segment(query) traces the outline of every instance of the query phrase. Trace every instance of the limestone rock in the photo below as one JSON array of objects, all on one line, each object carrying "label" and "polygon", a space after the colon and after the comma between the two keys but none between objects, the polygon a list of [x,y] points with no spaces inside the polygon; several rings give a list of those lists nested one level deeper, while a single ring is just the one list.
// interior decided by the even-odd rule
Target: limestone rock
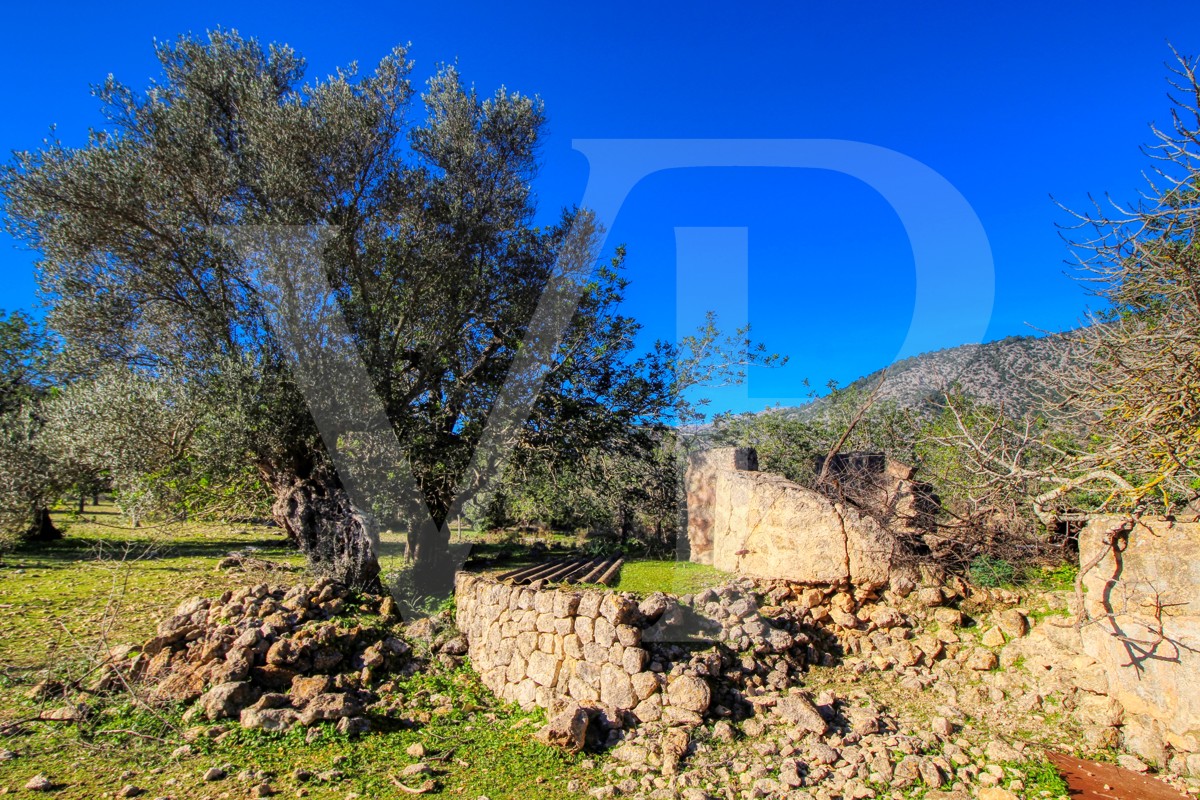
[{"label": "limestone rock", "polygon": [[985,631],[981,638],[981,643],[988,647],[1000,647],[1004,645],[1006,641],[1004,634],[998,626],[993,626]]},{"label": "limestone rock", "polygon": [[945,776],[940,768],[932,759],[926,758],[921,758],[918,763],[918,770],[922,780],[926,786],[935,789],[940,788],[945,782]]},{"label": "limestone rock", "polygon": [[361,736],[371,731],[371,724],[369,720],[363,717],[342,717],[336,726],[337,732],[350,738]]},{"label": "limestone rock", "polygon": [[[943,607],[934,609],[933,616],[934,620],[940,624],[955,628],[963,626],[964,620],[962,612],[953,608]],[[934,589],[940,595],[940,590]]]},{"label": "limestone rock", "polygon": [[258,692],[250,682],[240,681],[224,683],[210,689],[200,700],[204,715],[210,720],[238,717],[242,708],[254,701]]},{"label": "limestone rock", "polygon": [[655,592],[643,599],[637,609],[644,619],[647,625],[653,625],[667,612],[676,606],[676,602],[665,594],[661,592]]},{"label": "limestone rock", "polygon": [[1005,789],[998,787],[986,787],[980,789],[976,796],[978,800],[1021,800],[1017,795]]},{"label": "limestone rock", "polygon": [[828,731],[828,724],[810,699],[804,695],[791,695],[780,698],[775,707],[775,712],[787,722],[803,729],[823,736]]},{"label": "limestone rock", "polygon": [[25,789],[29,791],[40,792],[48,792],[54,790],[55,785],[48,777],[43,774],[38,774],[28,780],[25,785]]},{"label": "limestone rock", "polygon": [[637,703],[628,674],[621,668],[607,662],[601,665],[600,690],[601,701],[620,709],[632,709]]},{"label": "limestone rock", "polygon": [[538,732],[537,738],[548,745],[564,748],[570,752],[576,753],[582,750],[586,741],[586,736],[588,724],[588,716],[586,711],[578,705],[574,705],[551,719],[548,724]]},{"label": "limestone rock", "polygon": [[558,673],[560,665],[560,659],[553,655],[540,651],[536,651],[530,654],[525,673],[536,683],[541,686],[553,686],[558,677]]},{"label": "limestone rock", "polygon": [[707,682],[698,677],[685,675],[677,678],[669,684],[667,692],[671,706],[698,714],[703,714],[708,708],[712,700],[711,690]]},{"label": "limestone rock", "polygon": [[1008,609],[1000,613],[998,620],[998,626],[1008,638],[1013,639],[1025,637],[1029,632],[1030,628],[1028,620],[1021,612],[1015,609]]},{"label": "limestone rock", "polygon": [[[1080,631],[1083,650],[1097,662],[1096,673],[1105,676],[1104,686],[1086,686],[1090,692],[1098,688],[1116,698],[1126,710],[1124,736],[1127,747],[1138,738],[1145,742],[1134,751],[1162,765],[1160,741],[1166,733],[1181,737],[1200,729],[1200,650],[1194,644],[1200,641],[1200,523],[1144,519],[1127,534],[1118,559],[1106,543],[1109,532],[1121,526],[1119,517],[1093,519],[1079,535],[1080,563],[1088,563],[1095,557],[1102,559],[1084,577],[1086,610],[1100,623],[1086,626]],[[1123,633],[1136,639],[1146,638],[1146,631],[1158,630],[1155,609],[1158,603],[1168,606],[1160,610],[1163,633],[1173,642],[1194,643],[1186,647],[1172,647],[1169,657],[1152,656],[1131,658],[1128,646],[1113,635]],[[1154,734],[1139,735],[1138,726]]]},{"label": "limestone rock", "polygon": [[817,742],[812,745],[809,750],[810,758],[813,763],[825,765],[833,765],[841,758],[840,753],[832,747],[822,742]]},{"label": "limestone rock", "polygon": [[270,732],[283,731],[287,730],[296,724],[299,719],[299,714],[291,708],[275,708],[269,709],[247,708],[242,710],[240,717],[241,726],[248,729],[259,729]]},{"label": "limestone rock", "polygon": [[941,589],[935,586],[925,586],[918,589],[916,595],[916,602],[920,605],[928,608],[933,607],[940,606],[945,602],[945,598]]},{"label": "limestone rock", "polygon": [[754,450],[749,448],[717,448],[691,453],[685,479],[688,513],[688,541],[691,561],[709,564],[713,564],[713,540],[716,523],[717,494],[716,483],[718,473],[726,471],[757,469],[757,456]]},{"label": "limestone rock", "polygon": [[359,704],[348,695],[344,693],[333,692],[316,695],[305,706],[299,717],[299,723],[307,727],[321,721],[341,720],[341,718],[358,715],[362,710]]},{"label": "limestone rock", "polygon": [[315,696],[329,691],[332,686],[332,679],[326,675],[304,676],[298,675],[292,679],[290,694],[293,703],[298,706],[302,706]]},{"label": "limestone rock", "polygon": [[[835,503],[821,494],[779,476],[757,471],[757,457],[752,449],[721,448],[695,453],[691,455],[686,480],[688,495],[688,537],[692,560],[741,574],[764,578],[781,578],[803,583],[832,585],[846,582],[881,587],[887,584],[891,564],[879,554],[893,552],[892,536],[873,518],[848,505]],[[717,513],[716,509],[729,509],[731,513]]]},{"label": "limestone rock", "polygon": [[999,660],[995,653],[984,649],[977,649],[971,653],[966,662],[966,666],[970,669],[978,671],[990,671],[998,666]]}]

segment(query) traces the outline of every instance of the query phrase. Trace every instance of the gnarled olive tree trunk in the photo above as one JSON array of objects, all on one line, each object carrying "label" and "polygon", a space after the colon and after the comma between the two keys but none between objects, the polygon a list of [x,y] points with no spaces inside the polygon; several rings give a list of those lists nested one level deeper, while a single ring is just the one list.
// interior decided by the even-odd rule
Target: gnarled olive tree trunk
[{"label": "gnarled olive tree trunk", "polygon": [[276,498],[271,510],[273,517],[306,556],[311,570],[316,574],[329,577],[355,590],[377,593],[383,592],[376,546],[378,539],[371,529],[369,519],[354,506],[344,488],[335,476],[321,470],[307,476],[274,473],[268,479]]},{"label": "gnarled olive tree trunk", "polygon": [[414,590],[421,596],[445,596],[453,591],[455,571],[457,567],[450,550],[450,529],[447,524],[433,525],[422,525],[410,523],[407,539],[407,556],[414,564],[412,576]]}]

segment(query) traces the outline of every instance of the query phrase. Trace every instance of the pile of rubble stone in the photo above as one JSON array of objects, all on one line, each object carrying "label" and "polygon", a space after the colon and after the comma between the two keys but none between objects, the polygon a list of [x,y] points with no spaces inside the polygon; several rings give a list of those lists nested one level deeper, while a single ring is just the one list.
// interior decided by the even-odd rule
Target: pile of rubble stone
[{"label": "pile of rubble stone", "polygon": [[[704,673],[714,688],[706,725],[689,728],[657,722],[627,727],[609,736],[611,758],[601,766],[609,782],[590,791],[593,797],[619,796],[697,800],[807,796],[818,798],[902,797],[920,789],[926,798],[1014,800],[1025,792],[1020,762],[1041,758],[1042,746],[1062,751],[1092,751],[1114,747],[1129,737],[1131,720],[1122,720],[1119,704],[1106,695],[1098,665],[1066,640],[1079,636],[1067,617],[1069,600],[1059,593],[1036,598],[956,584],[915,586],[899,581],[879,594],[834,587],[813,587],[777,582],[739,582],[674,601],[712,620],[713,648],[693,652],[671,668]],[[777,678],[772,667],[761,668],[754,653],[776,629],[795,636],[789,652],[767,653],[764,660],[785,663],[789,658],[837,668]],[[1182,764],[1163,759],[1164,778],[1183,790]],[[1119,764],[1143,774],[1148,766],[1130,754],[1118,753]],[[1050,616],[1033,624],[1030,601]],[[1030,729],[1037,731],[1038,742],[1029,742]]]},{"label": "pile of rubble stone", "polygon": [[[297,585],[287,589],[264,584],[228,591],[216,599],[194,598],[185,602],[158,625],[156,635],[142,645],[114,648],[91,688],[94,692],[139,686],[149,703],[194,703],[184,719],[237,719],[243,727],[274,731],[335,721],[340,731],[353,734],[368,731],[367,709],[379,699],[375,690],[389,678],[412,675],[420,666],[409,643],[397,635],[397,610],[391,597],[352,596],[345,588],[324,578],[310,585]],[[439,647],[451,659],[465,652],[465,641],[451,639]]]}]

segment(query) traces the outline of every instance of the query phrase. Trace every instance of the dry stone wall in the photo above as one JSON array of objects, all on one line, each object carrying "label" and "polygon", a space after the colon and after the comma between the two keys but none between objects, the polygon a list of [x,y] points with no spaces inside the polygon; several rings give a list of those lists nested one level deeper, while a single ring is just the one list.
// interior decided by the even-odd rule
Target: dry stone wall
[{"label": "dry stone wall", "polygon": [[648,619],[631,596],[613,592],[581,591],[505,585],[483,576],[460,573],[456,580],[457,625],[468,636],[470,661],[482,680],[495,694],[524,708],[555,708],[561,700],[573,700],[582,706],[603,707],[617,715],[632,714],[640,723],[663,719],[698,722],[713,698],[708,682],[694,675],[667,676],[665,665],[654,660],[642,641]]}]

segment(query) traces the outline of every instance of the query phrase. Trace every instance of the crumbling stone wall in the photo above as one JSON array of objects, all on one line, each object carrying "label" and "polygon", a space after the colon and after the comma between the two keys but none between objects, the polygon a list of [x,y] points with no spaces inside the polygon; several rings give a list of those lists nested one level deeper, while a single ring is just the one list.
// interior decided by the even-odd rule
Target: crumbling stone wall
[{"label": "crumbling stone wall", "polygon": [[1200,770],[1200,523],[1145,520],[1120,537],[1114,549],[1104,540],[1114,527],[1115,517],[1092,520],[1079,536],[1080,558],[1082,566],[1102,555],[1101,561],[1084,576],[1086,607],[1092,622],[1081,629],[1083,650],[1098,662],[1107,677],[1108,693],[1124,708],[1123,741],[1126,748],[1163,766],[1175,754],[1191,759],[1190,763]]},{"label": "crumbling stone wall", "polygon": [[729,471],[748,470],[754,471],[758,469],[756,452],[751,448],[718,448],[691,453],[685,479],[687,496],[687,540],[691,562],[713,564],[713,535],[717,505],[716,496],[716,483],[718,474]]},{"label": "crumbling stone wall", "polygon": [[604,706],[618,714],[631,713],[640,723],[672,718],[698,721],[712,700],[708,682],[693,675],[667,676],[664,664],[651,662],[651,653],[641,645],[648,619],[631,596],[615,592],[575,591],[503,584],[483,576],[460,572],[456,579],[456,613],[458,626],[468,638],[471,663],[487,687],[500,697],[528,709],[537,706],[553,709],[565,698],[584,706]]},{"label": "crumbling stone wall", "polygon": [[783,580],[812,585],[851,585],[872,589],[887,585],[898,546],[895,537],[873,518],[850,505],[834,501],[781,476],[757,471],[757,458],[751,448],[720,448],[691,455],[687,478],[688,535],[692,560],[750,577]]}]

